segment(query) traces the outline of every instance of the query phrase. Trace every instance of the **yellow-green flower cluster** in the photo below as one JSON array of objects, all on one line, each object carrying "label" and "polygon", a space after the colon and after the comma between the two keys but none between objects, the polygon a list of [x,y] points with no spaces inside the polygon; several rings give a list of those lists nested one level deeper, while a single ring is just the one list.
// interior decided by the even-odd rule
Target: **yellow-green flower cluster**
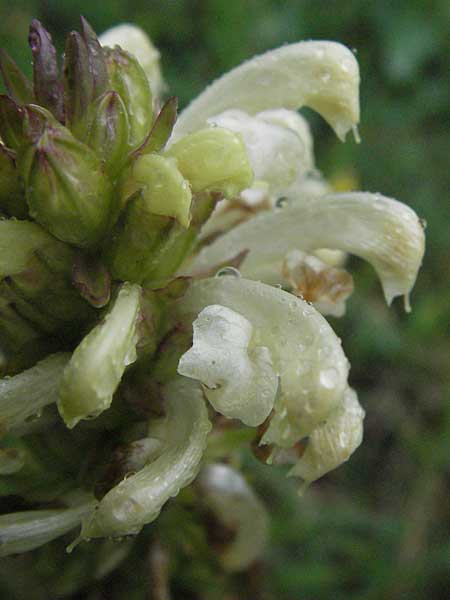
[{"label": "yellow-green flower cluster", "polygon": [[[359,72],[356,58],[345,46],[332,42],[303,42],[286,46],[248,61],[211,85],[177,117],[177,98],[161,99],[164,88],[156,50],[142,31],[124,24],[99,39],[83,18],[80,31],[69,34],[61,69],[49,32],[36,19],[29,27],[34,79],[30,82],[6,53],[0,54],[0,68],[8,94],[0,97],[0,436],[0,495],[20,496],[31,509],[0,516],[0,556],[35,549],[81,524],[80,540],[133,535],[157,518],[164,504],[201,474],[194,491],[221,524],[237,531],[219,560],[226,571],[246,568],[261,553],[268,529],[264,508],[238,472],[214,462],[233,452],[233,440],[249,441],[264,463],[292,463],[291,475],[301,478],[302,488],[344,462],[361,442],[364,412],[348,382],[349,365],[339,340],[322,314],[342,315],[354,284],[343,263],[348,252],[369,260],[379,275],[387,301],[403,294],[407,304],[424,252],[424,234],[416,214],[405,205],[380,195],[358,192],[334,194],[315,169],[312,138],[307,122],[296,111],[306,104],[324,117],[343,141],[351,129],[356,137],[359,118]],[[34,452],[45,441],[58,443],[58,459]],[[223,417],[231,420],[229,429],[222,430]]]}]

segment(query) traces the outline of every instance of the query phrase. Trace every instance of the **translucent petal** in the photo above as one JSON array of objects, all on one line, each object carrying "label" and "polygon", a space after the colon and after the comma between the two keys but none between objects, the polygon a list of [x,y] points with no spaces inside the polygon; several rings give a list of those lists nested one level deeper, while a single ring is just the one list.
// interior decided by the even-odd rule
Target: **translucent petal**
[{"label": "translucent petal", "polygon": [[239,472],[224,464],[210,464],[203,469],[199,478],[199,485],[202,492],[202,500],[214,513],[225,526],[231,529],[234,534],[232,541],[227,545],[220,558],[224,568],[229,571],[241,571],[247,569],[261,554],[267,542],[269,522],[265,507]]},{"label": "translucent petal", "polygon": [[65,367],[70,357],[70,353],[58,353],[50,356],[39,362],[34,366],[12,377],[6,377],[0,380],[0,434],[27,421],[42,410],[47,405],[57,401],[59,384]]},{"label": "translucent petal", "polygon": [[341,44],[325,41],[317,42],[309,41],[284,46],[249,60],[214,82],[182,112],[174,130],[174,140],[203,126],[207,118],[229,109],[240,109],[252,114],[272,108],[283,108],[296,110],[303,106],[309,106],[321,114],[330,124],[340,138],[344,139],[347,132],[356,126],[359,120],[359,70],[357,62],[351,51]]},{"label": "translucent petal", "polygon": [[289,446],[302,436],[307,435],[328,416],[331,410],[338,405],[347,386],[348,362],[342,350],[340,341],[326,321],[315,309],[302,300],[284,291],[258,282],[232,277],[222,277],[195,281],[175,307],[175,318],[194,321],[199,313],[208,305],[219,304],[238,313],[252,324],[252,345],[268,347],[273,363],[273,368],[279,379],[279,389],[271,422],[277,422],[272,429],[271,440],[283,446]]},{"label": "translucent petal", "polygon": [[250,250],[240,269],[243,276],[278,283],[281,272],[281,262],[288,251],[298,249],[309,252],[319,248],[341,249],[365,259],[373,265],[381,281],[387,302],[400,295],[408,296],[415,282],[424,252],[424,235],[423,228],[415,212],[404,204],[378,194],[354,192],[342,194],[333,194],[321,197],[299,199],[295,206],[284,208],[274,212],[261,214],[238,226],[203,249],[195,258],[190,268],[192,272],[210,267],[236,255],[243,250]]},{"label": "translucent petal", "polygon": [[241,419],[246,425],[257,426],[266,419],[273,407],[278,383],[273,367],[270,352],[267,347],[251,344],[253,329],[251,324],[246,318],[230,309],[219,305],[211,305],[202,310],[193,324],[193,346],[181,358],[177,369],[181,375],[200,380],[205,386],[204,393],[216,410],[227,417]]},{"label": "translucent petal", "polygon": [[314,168],[313,137],[308,122],[302,115],[295,111],[283,109],[271,109],[263,111],[257,114],[258,119],[286,128],[292,131],[302,140],[305,150],[305,167],[310,169]]},{"label": "translucent petal", "polygon": [[[165,432],[164,447],[159,456],[136,473],[125,479],[105,495],[96,508],[85,520],[82,531],[82,539],[95,537],[112,536],[116,537],[136,533],[146,524],[157,518],[165,502],[179,493],[180,489],[191,483],[198,473],[202,456],[206,446],[206,439],[211,427],[200,387],[196,382],[180,378],[163,389],[165,417]],[[157,425],[159,434],[162,428]]]},{"label": "translucent petal", "polygon": [[363,435],[363,420],[365,414],[358,401],[355,391],[349,388],[345,392],[342,404],[335,409],[324,424],[315,429],[309,437],[305,451],[299,461],[289,472],[289,476],[301,477],[307,485],[344,463],[358,447],[361,443]]},{"label": "translucent petal", "polygon": [[71,429],[82,419],[95,417],[110,406],[114,392],[119,384],[126,367],[136,359],[136,346],[137,342],[136,327],[139,316],[141,289],[138,285],[126,283],[121,287],[111,308],[102,322],[95,326],[74,351],[69,363],[65,368],[59,391],[58,409],[67,426]]},{"label": "translucent petal", "polygon": [[89,511],[89,504],[85,504],[75,508],[43,510],[17,512],[0,516],[0,557],[26,552],[43,545],[56,538],[66,533],[80,524],[82,517]]}]

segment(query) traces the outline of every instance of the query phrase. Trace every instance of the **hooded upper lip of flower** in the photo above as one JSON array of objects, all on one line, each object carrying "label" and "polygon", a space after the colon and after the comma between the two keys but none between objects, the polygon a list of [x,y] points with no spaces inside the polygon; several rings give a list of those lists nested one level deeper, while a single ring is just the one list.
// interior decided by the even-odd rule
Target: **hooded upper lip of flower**
[{"label": "hooded upper lip of flower", "polygon": [[[291,472],[309,483],[346,460],[361,442],[364,413],[347,381],[349,365],[336,335],[320,313],[302,298],[279,287],[290,286],[299,294],[308,284],[317,307],[343,314],[343,295],[337,287],[343,276],[324,249],[353,253],[370,261],[378,273],[388,302],[400,294],[407,299],[416,278],[424,250],[424,232],[415,213],[405,205],[380,195],[359,192],[332,194],[313,172],[312,140],[307,124],[295,111],[306,105],[325,118],[342,141],[352,129],[356,138],[359,119],[359,68],[354,54],[338,42],[305,42],[287,45],[249,60],[213,83],[180,114],[164,152],[156,158],[151,154],[140,163],[171,174],[171,185],[183,199],[183,206],[172,204],[169,213],[153,198],[154,213],[174,217],[188,227],[191,196],[181,175],[172,178],[174,164],[189,181],[194,192],[196,177],[201,180],[202,163],[189,171],[183,164],[193,139],[207,149],[212,140],[211,129],[225,129],[224,142],[245,147],[249,158],[233,165],[233,174],[221,188],[237,205],[238,225],[230,229],[223,206],[210,218],[218,237],[208,244],[200,239],[199,252],[184,263],[181,273],[195,277],[187,292],[173,304],[172,320],[194,330],[192,347],[179,359],[177,377],[163,389],[168,407],[167,437],[157,458],[107,493],[84,523],[83,536],[121,535],[138,531],[142,525],[154,519],[164,502],[197,474],[210,427],[199,389],[219,412],[253,427],[263,425],[259,442],[270,447],[268,462],[282,462],[288,456],[296,462]],[[88,334],[67,365],[67,357],[56,367],[62,379],[57,406],[69,426],[108,407],[126,366],[135,359],[138,334],[140,291],[138,283],[124,283],[106,319]],[[156,50],[137,28],[126,25],[108,32],[99,40],[111,46],[117,43],[140,57],[156,97],[163,88]],[[245,204],[252,195],[265,199],[265,210],[240,223]],[[240,270],[223,268],[218,277],[202,277],[238,257]],[[102,383],[94,389],[86,378],[80,385],[80,364]],[[227,166],[205,155],[209,168],[218,170]],[[248,159],[257,180],[251,184],[248,179]],[[31,381],[39,381],[39,372],[27,373]],[[91,391],[95,398],[95,412],[89,409]],[[344,297],[353,287],[347,275]],[[53,401],[59,392],[55,390],[42,403]],[[99,352],[102,357],[100,372],[96,374]],[[306,444],[299,450],[298,441],[308,439]],[[72,394],[79,395],[74,409]],[[114,331],[120,331],[114,346]]]}]

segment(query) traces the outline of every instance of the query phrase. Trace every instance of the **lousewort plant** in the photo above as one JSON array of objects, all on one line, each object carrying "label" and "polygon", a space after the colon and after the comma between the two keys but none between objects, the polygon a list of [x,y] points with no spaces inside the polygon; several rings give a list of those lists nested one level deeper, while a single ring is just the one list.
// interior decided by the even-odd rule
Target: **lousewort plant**
[{"label": "lousewort plant", "polygon": [[1,54],[0,67],[8,94],[0,97],[0,368],[0,490],[7,513],[0,517],[0,556],[30,551],[74,530],[64,542],[75,555],[87,548],[98,579],[116,567],[132,550],[141,530],[156,519],[172,496],[187,511],[200,504],[208,516],[198,526],[206,528],[213,522],[227,531],[226,539],[213,547],[224,571],[245,570],[261,553],[268,533],[265,508],[239,472],[226,461],[233,449],[248,445],[260,460],[269,464],[291,464],[289,475],[298,478],[301,490],[348,459],[362,441],[364,412],[348,382],[349,365],[339,339],[322,315],[342,315],[354,281],[344,266],[347,252],[369,261],[379,276],[387,302],[403,295],[406,309],[424,251],[424,232],[417,215],[405,205],[376,193],[334,193],[314,167],[312,133],[297,109],[307,105],[322,115],[342,141],[350,130],[358,137],[359,105],[359,71],[355,55],[340,43],[311,41],[288,45],[251,59],[212,84],[177,117],[177,99],[160,100],[165,90],[155,49],[142,31],[124,24],[98,38],[83,18],[80,31],[68,35],[61,72],[51,37],[38,20],[31,23],[29,40],[33,58],[33,82],[29,81],[5,51]]}]

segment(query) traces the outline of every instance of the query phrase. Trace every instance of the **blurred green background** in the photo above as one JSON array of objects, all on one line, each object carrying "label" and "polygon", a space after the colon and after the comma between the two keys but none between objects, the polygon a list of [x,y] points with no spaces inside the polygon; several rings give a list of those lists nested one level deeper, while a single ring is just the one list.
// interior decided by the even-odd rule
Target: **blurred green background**
[{"label": "blurred green background", "polygon": [[[75,0],[0,0],[0,43],[29,72],[28,25],[31,17],[38,17],[52,33],[61,53],[67,31],[78,27],[78,14],[83,13],[98,32],[122,21],[134,22],[146,30],[162,53],[162,67],[171,94],[178,95],[182,107],[216,77],[255,54],[279,45],[304,39],[328,39],[342,42],[356,51],[361,70],[362,144],[338,142],[327,125],[310,111],[305,111],[313,126],[318,167],[339,187],[378,191],[409,204],[427,223],[427,249],[424,264],[412,296],[413,313],[406,315],[398,303],[388,310],[371,267],[351,259],[357,285],[345,318],[332,323],[341,336],[352,366],[350,383],[357,389],[366,412],[365,441],[350,462],[313,486],[301,500],[280,469],[264,467],[249,456],[243,456],[244,471],[265,500],[273,518],[271,543],[263,563],[253,572],[224,584],[220,577],[213,582],[198,559],[178,565],[172,571],[173,598],[309,600],[334,599],[443,599],[448,597],[449,511],[444,477],[448,467],[448,351],[445,328],[449,321],[448,257],[449,156],[447,55],[450,4],[443,0],[376,1],[166,0],[88,2]],[[147,598],[145,590],[136,583],[138,562],[93,591],[92,598],[128,597]],[[5,588],[8,597],[27,598],[27,593]]]}]

